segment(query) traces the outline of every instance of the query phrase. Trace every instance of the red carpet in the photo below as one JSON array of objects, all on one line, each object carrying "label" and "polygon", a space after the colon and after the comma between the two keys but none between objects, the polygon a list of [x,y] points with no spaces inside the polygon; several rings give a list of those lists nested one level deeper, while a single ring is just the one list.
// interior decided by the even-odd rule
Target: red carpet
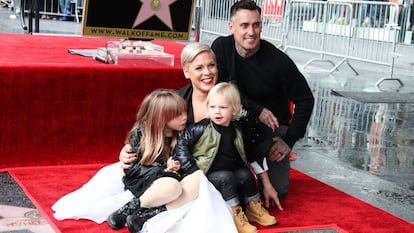
[{"label": "red carpet", "polygon": [[67,53],[69,48],[83,48],[92,49],[105,46],[107,41],[117,39],[70,36],[17,35],[0,33],[0,44],[4,44],[1,50],[0,63],[0,168],[9,167],[103,163],[109,163],[116,160],[127,133],[133,125],[137,108],[145,95],[157,88],[177,89],[189,83],[184,77],[180,62],[180,52],[185,45],[173,42],[154,41],[154,43],[164,46],[165,51],[175,55],[175,67],[155,64],[149,60],[139,65],[110,65],[95,61],[90,57],[84,57]]},{"label": "red carpet", "polygon": [[[296,170],[292,170],[291,181],[291,192],[283,202],[285,211],[281,212],[272,209],[271,211],[277,218],[279,222],[277,226],[260,229],[260,233],[266,233],[305,229],[316,229],[328,227],[333,227],[339,232],[371,233],[412,232],[414,228],[412,224],[390,214],[320,182]],[[87,220],[74,220],[56,221],[52,215],[51,205],[61,196],[78,188],[90,178],[104,164],[98,165],[80,165],[62,166],[17,168],[8,170],[39,209],[57,229],[64,233],[77,232],[113,232],[104,224],[99,225]]]}]

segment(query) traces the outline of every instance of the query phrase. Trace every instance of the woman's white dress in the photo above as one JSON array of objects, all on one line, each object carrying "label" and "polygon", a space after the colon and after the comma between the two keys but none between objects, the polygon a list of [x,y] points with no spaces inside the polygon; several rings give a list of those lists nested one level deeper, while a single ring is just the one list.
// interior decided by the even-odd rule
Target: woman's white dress
[{"label": "woman's white dress", "polygon": [[[143,228],[142,232],[155,233],[178,233],[195,232],[238,233],[234,224],[232,212],[230,208],[223,199],[221,195],[203,174],[200,181],[200,191],[197,199],[179,208],[163,212],[157,215],[146,222]],[[57,201],[51,208],[55,211],[54,216],[57,220],[72,219],[88,219],[98,223],[104,222],[110,214],[117,210],[133,198],[133,194],[129,191],[125,191],[122,179],[122,175],[119,162],[104,167],[97,172],[91,179],[79,189],[64,196]]]},{"label": "woman's white dress", "polygon": [[104,222],[110,214],[121,207],[133,198],[133,194],[129,191],[125,191],[122,179],[123,173],[122,175],[120,162],[118,162],[101,168],[90,180],[79,189],[64,196],[57,201],[51,208],[55,211],[54,216],[57,220],[72,219],[88,219],[100,223]]}]

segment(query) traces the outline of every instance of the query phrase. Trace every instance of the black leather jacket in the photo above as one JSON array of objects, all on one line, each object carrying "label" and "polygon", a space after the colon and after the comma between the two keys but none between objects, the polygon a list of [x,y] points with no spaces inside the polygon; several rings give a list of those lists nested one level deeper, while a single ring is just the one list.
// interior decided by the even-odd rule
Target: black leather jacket
[{"label": "black leather jacket", "polygon": [[[220,133],[213,127],[213,123],[211,123],[210,119],[205,119],[187,128],[179,138],[175,147],[174,154],[175,158],[180,162],[180,170],[182,174],[188,175],[198,169],[201,169],[206,175],[213,162],[219,149],[218,146],[222,137]],[[234,141],[234,145],[245,164],[247,166],[247,161],[241,132],[236,125],[232,125],[236,128],[236,137]]]}]

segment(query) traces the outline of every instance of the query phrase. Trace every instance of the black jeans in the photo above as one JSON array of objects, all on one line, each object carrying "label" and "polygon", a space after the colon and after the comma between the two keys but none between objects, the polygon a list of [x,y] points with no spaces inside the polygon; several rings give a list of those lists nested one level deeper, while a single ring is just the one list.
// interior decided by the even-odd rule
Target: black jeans
[{"label": "black jeans", "polygon": [[245,167],[241,167],[233,171],[212,171],[207,173],[207,177],[208,179],[222,195],[224,200],[226,201],[230,200],[234,198],[239,198],[241,193],[246,198],[254,196],[258,194],[258,189],[256,184],[255,179],[249,168]]}]

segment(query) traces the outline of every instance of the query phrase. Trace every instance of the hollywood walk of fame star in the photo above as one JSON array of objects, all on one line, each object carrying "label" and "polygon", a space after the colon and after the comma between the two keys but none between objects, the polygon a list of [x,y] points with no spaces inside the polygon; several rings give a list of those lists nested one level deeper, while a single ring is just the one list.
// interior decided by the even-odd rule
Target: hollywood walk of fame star
[{"label": "hollywood walk of fame star", "polygon": [[137,16],[133,25],[133,28],[137,26],[154,15],[155,15],[167,26],[171,29],[173,28],[172,25],[171,16],[169,8],[169,5],[175,2],[177,0],[140,0],[142,3],[142,5]]}]

